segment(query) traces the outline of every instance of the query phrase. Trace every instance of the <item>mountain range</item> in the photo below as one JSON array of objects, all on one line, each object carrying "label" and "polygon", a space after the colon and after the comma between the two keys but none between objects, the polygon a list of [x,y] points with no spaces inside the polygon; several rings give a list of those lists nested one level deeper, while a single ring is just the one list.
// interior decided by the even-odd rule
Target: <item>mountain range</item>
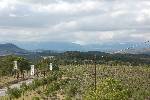
[{"label": "mountain range", "polygon": [[[133,46],[133,43],[119,44],[115,43],[111,44],[99,45],[101,44],[82,45],[73,43],[69,43],[61,42],[62,43],[56,42],[41,42],[37,43],[31,42],[33,43],[16,43],[14,44],[10,43],[0,44],[0,55],[2,56],[14,54],[19,55],[26,55],[33,52],[42,52],[47,50],[52,51],[62,52],[67,51],[85,51],[83,52],[90,51],[98,51],[109,52],[113,52],[119,50],[124,49],[131,46],[132,44]],[[126,50],[125,52],[135,54],[150,54],[150,48],[147,47],[147,48],[142,45],[141,46],[134,48],[136,49]],[[124,52],[119,52],[119,53],[123,53]]]},{"label": "mountain range", "polygon": [[[110,51],[110,52],[122,49],[124,49],[136,44],[136,43],[131,42],[123,43],[108,43],[100,44],[102,43],[96,44],[90,44],[82,45],[74,43],[68,42],[16,42],[15,44],[20,47],[27,50],[49,50],[64,51],[103,51],[105,52]],[[144,44],[141,44],[137,47],[139,48],[143,48]]]}]

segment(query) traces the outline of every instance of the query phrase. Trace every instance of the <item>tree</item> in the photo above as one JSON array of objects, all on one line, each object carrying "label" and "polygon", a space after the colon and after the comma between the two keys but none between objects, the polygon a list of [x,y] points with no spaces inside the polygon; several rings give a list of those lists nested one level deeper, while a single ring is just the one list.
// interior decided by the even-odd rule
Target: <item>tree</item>
[{"label": "tree", "polygon": [[24,78],[24,75],[25,71],[29,71],[30,69],[30,62],[26,59],[22,57],[17,57],[16,59],[18,62],[18,67],[20,71],[23,78]]},{"label": "tree", "polygon": [[[36,65],[37,66],[37,70],[40,70],[42,73],[44,77],[46,76],[46,72],[48,70],[49,67],[48,68],[49,60],[48,59],[43,59],[37,62]],[[38,73],[37,73],[38,74]],[[37,75],[38,76],[38,75]]]},{"label": "tree", "polygon": [[[1,69],[0,73],[1,75],[5,75],[16,74],[16,72],[19,76],[19,71],[22,75],[24,79],[24,71],[29,71],[30,69],[30,62],[26,59],[22,57],[15,56],[11,55],[12,56],[8,56],[1,58],[0,65],[0,71]],[[12,62],[17,61],[18,61],[18,70],[16,70],[18,71],[14,70],[14,63]]]},{"label": "tree", "polygon": [[0,72],[1,76],[3,76],[10,75],[13,69],[13,62],[14,56],[8,56],[1,58],[0,63]]}]

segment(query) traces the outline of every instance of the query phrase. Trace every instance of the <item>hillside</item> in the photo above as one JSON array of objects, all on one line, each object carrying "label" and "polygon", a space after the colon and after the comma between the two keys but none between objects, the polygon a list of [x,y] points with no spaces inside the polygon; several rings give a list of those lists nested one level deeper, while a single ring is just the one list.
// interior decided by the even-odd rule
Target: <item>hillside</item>
[{"label": "hillside", "polygon": [[20,48],[19,47],[15,45],[10,43],[5,43],[7,44],[0,44],[0,56],[2,56],[14,54],[19,55],[23,55],[29,52],[25,50]]}]

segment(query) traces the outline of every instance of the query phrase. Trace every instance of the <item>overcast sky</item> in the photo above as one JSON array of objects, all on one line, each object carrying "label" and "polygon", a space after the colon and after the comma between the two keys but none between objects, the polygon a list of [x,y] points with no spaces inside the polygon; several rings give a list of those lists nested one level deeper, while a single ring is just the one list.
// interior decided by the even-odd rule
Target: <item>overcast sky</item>
[{"label": "overcast sky", "polygon": [[85,44],[102,43],[119,42],[119,43],[135,41],[141,41],[150,40],[150,0],[0,0],[0,42],[10,42],[14,41],[19,42],[29,41],[30,42],[49,41],[70,42],[85,45]]}]

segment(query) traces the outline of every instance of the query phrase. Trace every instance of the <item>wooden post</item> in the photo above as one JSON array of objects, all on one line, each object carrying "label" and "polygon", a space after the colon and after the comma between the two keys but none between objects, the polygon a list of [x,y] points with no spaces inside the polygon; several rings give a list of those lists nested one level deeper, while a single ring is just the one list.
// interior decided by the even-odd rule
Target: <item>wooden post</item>
[{"label": "wooden post", "polygon": [[97,85],[97,79],[96,75],[97,77],[96,65],[96,54],[94,57],[95,62],[94,60],[94,65],[95,69],[94,67],[95,71],[95,75],[94,73],[95,81],[95,91],[96,93]]}]

